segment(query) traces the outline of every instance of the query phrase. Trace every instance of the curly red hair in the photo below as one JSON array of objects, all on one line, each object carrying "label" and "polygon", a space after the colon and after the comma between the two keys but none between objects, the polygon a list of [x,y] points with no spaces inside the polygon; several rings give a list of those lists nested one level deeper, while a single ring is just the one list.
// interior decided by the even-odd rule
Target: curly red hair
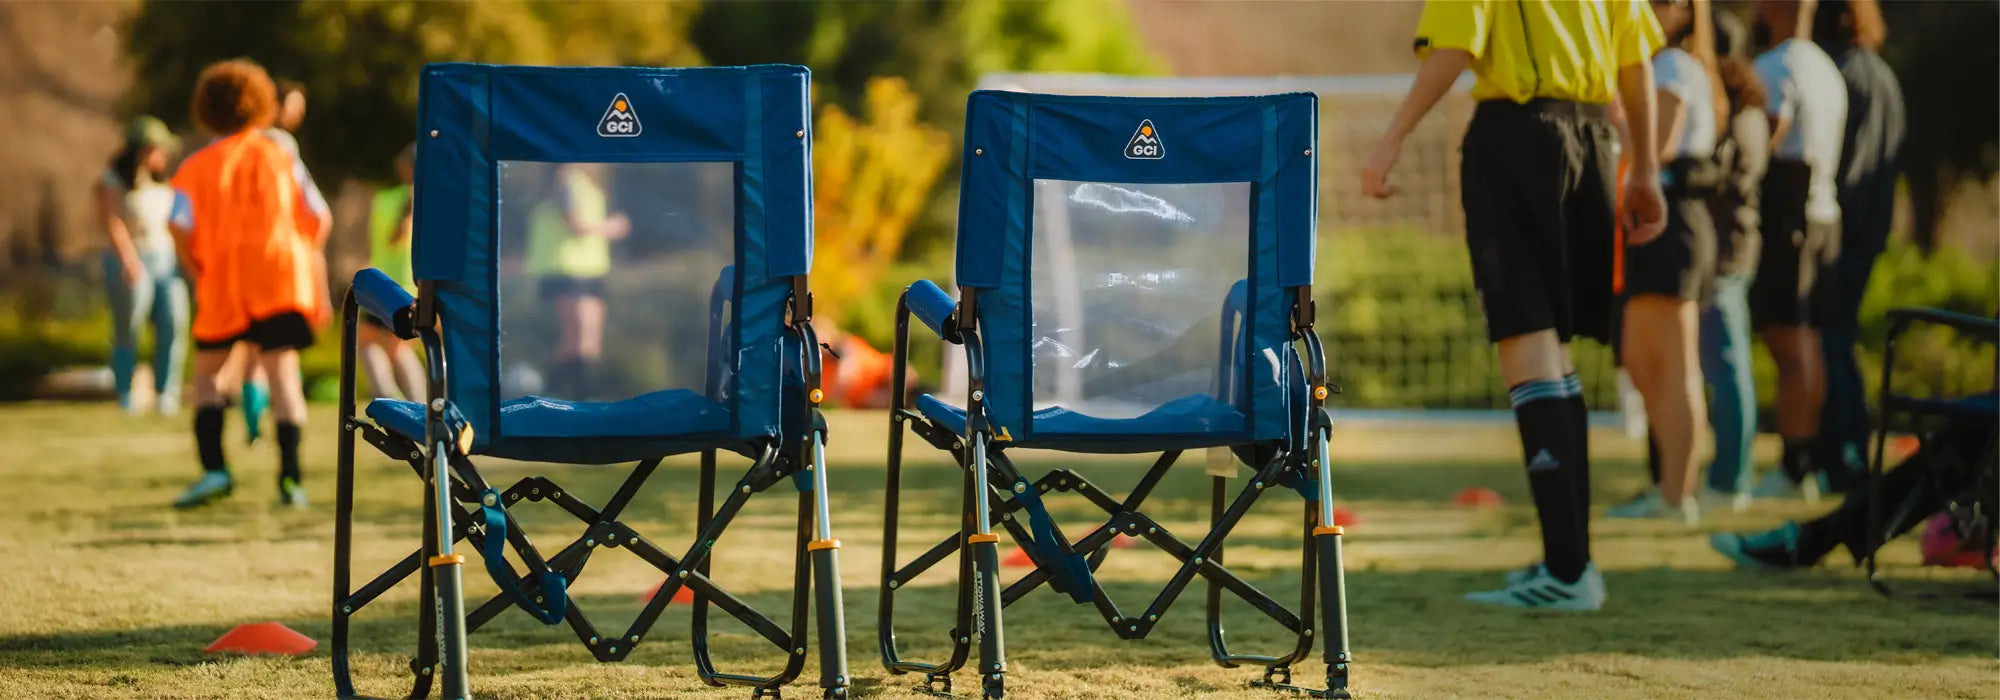
[{"label": "curly red hair", "polygon": [[212,133],[225,136],[271,124],[277,112],[276,85],[264,68],[246,58],[214,63],[204,69],[197,81],[192,104],[192,115],[197,125]]}]

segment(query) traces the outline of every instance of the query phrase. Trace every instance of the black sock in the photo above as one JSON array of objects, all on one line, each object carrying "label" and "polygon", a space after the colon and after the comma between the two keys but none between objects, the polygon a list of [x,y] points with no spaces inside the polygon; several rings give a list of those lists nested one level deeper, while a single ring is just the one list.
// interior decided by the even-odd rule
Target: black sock
[{"label": "black sock", "polygon": [[299,462],[299,448],[301,440],[301,427],[294,423],[281,421],[276,424],[276,434],[280,455],[280,479],[292,479],[294,484],[300,483],[301,473]]},{"label": "black sock", "polygon": [[1658,487],[1661,477],[1661,460],[1658,440],[1656,436],[1649,431],[1647,436],[1648,450],[1648,469],[1652,485]]},{"label": "black sock", "polygon": [[226,472],[228,468],[222,443],[222,436],[226,412],[224,406],[204,406],[197,409],[194,416],[194,430],[199,458],[204,470],[212,472]]},{"label": "black sock", "polygon": [[1592,497],[1590,477],[1588,407],[1582,393],[1580,381],[1574,373],[1565,377],[1565,389],[1571,393],[1568,402],[1568,408],[1571,414],[1575,446],[1572,454],[1573,480],[1577,503],[1577,536],[1583,559],[1586,563],[1591,560],[1589,526]]},{"label": "black sock", "polygon": [[1803,482],[1813,471],[1812,455],[1815,439],[1808,437],[1804,438],[1784,437],[1781,458],[1781,466],[1785,474],[1795,483]]},{"label": "black sock", "polygon": [[1588,560],[1587,545],[1578,527],[1583,517],[1578,511],[1580,499],[1576,492],[1576,469],[1582,465],[1574,453],[1581,441],[1575,436],[1575,421],[1562,382],[1555,380],[1537,380],[1520,384],[1510,389],[1522,443],[1530,488],[1537,509],[1544,549],[1544,564],[1552,575],[1563,582],[1573,582],[1579,579]]}]

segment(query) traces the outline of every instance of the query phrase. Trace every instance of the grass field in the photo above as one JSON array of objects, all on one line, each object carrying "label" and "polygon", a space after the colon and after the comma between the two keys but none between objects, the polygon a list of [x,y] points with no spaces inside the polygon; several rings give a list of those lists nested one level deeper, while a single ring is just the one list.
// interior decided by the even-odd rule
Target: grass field
[{"label": "grass field", "polygon": [[[1844,562],[1797,576],[1730,571],[1699,534],[1663,524],[1595,521],[1596,554],[1613,596],[1604,612],[1592,615],[1527,614],[1469,607],[1459,597],[1534,557],[1538,543],[1509,425],[1355,424],[1341,429],[1338,489],[1363,520],[1351,529],[1347,545],[1356,691],[1367,698],[1502,697],[1994,697],[1999,694],[1995,607],[1956,595],[1983,585],[1983,573],[1918,568],[1914,543],[1896,542],[1886,555],[1903,597],[1880,600]],[[246,451],[231,425],[239,488],[233,500],[186,514],[164,506],[195,473],[185,420],[127,419],[108,407],[28,403],[0,408],[0,477],[7,486],[0,533],[0,698],[300,698],[332,695],[328,656],[333,464],[332,407],[318,405],[307,443],[310,510],[275,509],[273,450]],[[1120,642],[1090,613],[1043,589],[1007,610],[1011,698],[1267,698],[1270,692],[1245,688],[1255,669],[1223,669],[1207,661],[1198,584],[1145,642]],[[475,692],[489,698],[747,698],[748,690],[703,688],[690,664],[686,606],[674,605],[626,664],[592,663],[566,628],[547,629],[512,611],[472,637]],[[857,698],[915,698],[916,677],[887,675],[880,667],[874,623],[880,548],[883,420],[879,414],[835,414],[830,472],[846,588],[850,656]],[[781,495],[752,505],[721,545],[716,578],[773,615],[787,606],[793,500]],[[357,511],[362,579],[410,551],[420,536],[419,482],[364,446]],[[1280,600],[1296,600],[1297,499],[1277,492],[1242,527],[1229,565]],[[356,623],[362,691],[400,696],[416,608],[413,582],[373,606]],[[595,558],[572,592],[593,614],[622,629],[659,576],[635,557],[607,550]],[[906,476],[904,558],[946,534],[958,503],[957,474],[927,453]],[[625,520],[673,552],[683,548],[692,531],[694,468],[678,460],[660,471]],[[237,623],[280,621],[323,642],[319,651],[299,658],[208,658],[200,649]],[[936,656],[949,615],[950,591],[935,576],[904,588],[898,637],[912,654]],[[1101,573],[1109,590],[1130,611],[1158,591],[1168,558],[1141,548],[1116,550]],[[1206,480],[1193,464],[1156,491],[1149,510],[1186,538],[1207,523]],[[1598,502],[1630,494],[1644,477],[1629,441],[1602,431],[1595,440]],[[625,469],[498,465],[485,469],[496,484],[543,472],[587,500],[601,505]],[[768,672],[777,658],[762,640],[726,621],[715,624],[718,662]],[[1144,459],[1091,459],[1075,467],[1120,494],[1145,467]],[[1712,521],[1705,529],[1764,526],[1817,509],[1781,502]],[[1231,640],[1244,650],[1273,649],[1279,636],[1241,605],[1232,615]],[[1509,498],[1505,509],[1452,509],[1448,497],[1465,486],[1490,486]],[[525,525],[548,537],[581,531],[545,505],[517,510]],[[1078,533],[1088,530],[1084,503],[1072,497],[1051,502]],[[493,589],[476,567],[468,569],[468,596],[481,599]],[[1321,668],[1309,662],[1295,677],[1310,682]]]}]

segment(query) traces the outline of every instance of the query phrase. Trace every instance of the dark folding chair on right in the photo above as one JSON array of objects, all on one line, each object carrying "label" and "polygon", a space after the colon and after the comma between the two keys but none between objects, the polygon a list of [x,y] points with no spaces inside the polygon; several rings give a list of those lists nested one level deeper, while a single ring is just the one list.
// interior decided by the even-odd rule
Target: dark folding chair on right
[{"label": "dark folding chair on right", "polygon": [[[1922,396],[1898,391],[1892,382],[1899,339],[1913,327],[1928,326],[1949,328],[1959,341],[2000,348],[2000,319],[1925,308],[1898,308],[1887,313],[1891,324],[1885,343],[1875,446],[1870,462],[1867,573],[1868,582],[1883,596],[1891,595],[1890,587],[1877,576],[1877,554],[1884,541],[1934,513],[1909,507],[1913,499],[1903,499],[1885,505],[1882,489],[1886,448],[1891,428],[1905,427],[1922,440],[1927,433],[1924,426],[1947,420],[1980,421],[1989,426],[2000,419],[2000,409],[1991,393],[1965,397]],[[1989,553],[1995,545],[1996,531],[2000,531],[2000,472],[1996,471],[1997,448],[1991,436],[1978,455],[1965,455],[1966,464],[1952,466],[1973,472],[1969,474],[1929,474],[1934,486],[1947,490],[1944,513],[1949,514],[1965,549]],[[2000,393],[2000,355],[1996,355],[1991,391]],[[2000,583],[2000,572],[1988,567]]]},{"label": "dark folding chair on right", "polygon": [[[1339,528],[1333,521],[1325,356],[1313,328],[1317,99],[1311,94],[1207,98],[1084,97],[981,91],[969,98],[957,249],[957,299],[927,280],[911,285],[898,303],[894,393],[904,397],[910,316],[963,353],[969,376],[965,397],[922,396],[892,412],[879,629],[885,666],[894,674],[921,673],[932,692],[950,691],[951,674],[971,663],[986,698],[1006,692],[1002,610],[1044,584],[1079,605],[1090,605],[1119,639],[1145,639],[1197,576],[1206,582],[1208,638],[1214,660],[1227,668],[1251,663],[1265,669],[1254,685],[1346,698],[1348,654]],[[1224,543],[1255,502],[1267,494],[1300,498],[1301,592],[1296,610],[1224,566]],[[950,454],[963,473],[960,530],[907,561],[898,559],[903,441],[908,433]],[[957,612],[952,620],[929,620],[952,649],[946,658],[916,662],[899,652],[895,617],[898,589],[957,554]],[[1212,525],[1204,535],[1173,532],[1142,510],[1154,489],[1187,452],[1206,453],[1212,489]],[[1141,539],[1178,560],[1163,590],[1142,608],[1120,608],[1095,577],[1119,534]],[[1163,453],[1121,499],[1089,479],[1087,467],[1030,474],[1009,457],[1022,448],[1079,453]],[[1241,654],[1226,644],[1220,612],[1223,592],[1247,601],[1295,640],[1274,655]],[[1108,516],[1074,537],[1052,517],[1043,500],[1059,493],[1078,494]],[[1003,588],[999,571],[1001,530],[1029,555],[1035,569]],[[1324,640],[1325,686],[1292,686],[1291,668],[1310,655],[1315,639]]]}]

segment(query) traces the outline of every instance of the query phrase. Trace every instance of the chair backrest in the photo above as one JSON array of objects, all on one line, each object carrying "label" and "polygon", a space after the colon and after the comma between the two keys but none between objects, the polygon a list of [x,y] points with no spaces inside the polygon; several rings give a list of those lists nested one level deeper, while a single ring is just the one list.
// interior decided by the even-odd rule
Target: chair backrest
[{"label": "chair backrest", "polygon": [[1287,393],[1297,372],[1289,342],[1294,288],[1311,284],[1315,254],[1317,100],[1313,94],[1194,98],[1089,97],[981,90],[969,98],[955,280],[974,300],[987,354],[986,399],[993,421],[1019,439],[1072,426],[1107,426],[1096,421],[1036,421],[1068,411],[1144,427],[1133,418],[1203,412],[1218,402],[1241,416],[1200,428],[1248,440],[1272,440],[1289,436]]},{"label": "chair backrest", "polygon": [[[500,441],[644,439],[687,434],[688,405],[702,405],[705,435],[744,438],[779,434],[786,302],[811,265],[809,72],[800,66],[692,68],[585,68],[433,64],[422,73],[416,174],[415,277],[443,319],[450,395],[475,428],[476,446],[489,449]],[[538,407],[602,419],[504,421],[503,411]]]}]

